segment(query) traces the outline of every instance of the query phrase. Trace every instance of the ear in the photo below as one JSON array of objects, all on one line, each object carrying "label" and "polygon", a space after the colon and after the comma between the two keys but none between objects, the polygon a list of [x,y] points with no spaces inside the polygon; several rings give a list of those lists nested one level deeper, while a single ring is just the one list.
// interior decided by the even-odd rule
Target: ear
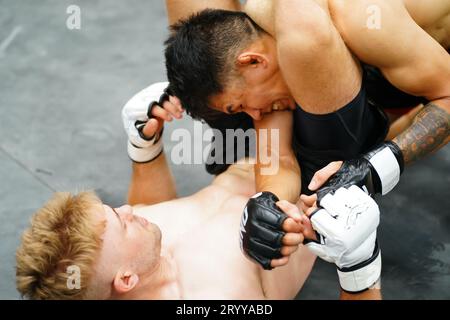
[{"label": "ear", "polygon": [[247,67],[249,66],[255,68],[260,67],[267,68],[268,64],[268,57],[263,54],[252,52],[244,52],[239,55],[237,59],[237,63],[238,67]]},{"label": "ear", "polygon": [[113,282],[115,291],[120,294],[124,294],[129,292],[135,288],[139,281],[139,276],[136,274],[132,272],[128,271],[124,272],[118,272],[115,277]]}]

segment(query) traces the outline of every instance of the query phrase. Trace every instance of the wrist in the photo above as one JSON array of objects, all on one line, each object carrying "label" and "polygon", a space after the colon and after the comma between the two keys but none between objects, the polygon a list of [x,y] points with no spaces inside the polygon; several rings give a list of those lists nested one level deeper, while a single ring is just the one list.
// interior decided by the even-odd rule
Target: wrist
[{"label": "wrist", "polygon": [[371,257],[367,260],[360,263],[354,266],[346,268],[337,268],[337,273],[338,273],[340,285],[343,291],[354,294],[355,293],[359,293],[369,289],[376,285],[380,278],[381,274],[381,268],[382,264],[381,257],[381,250],[379,249],[378,242],[376,242],[375,248],[373,253]]},{"label": "wrist", "polygon": [[378,147],[365,154],[364,158],[369,161],[372,173],[372,182],[376,193],[380,193],[384,195],[391,191],[397,184],[399,182],[400,176],[404,168],[404,162],[403,155],[399,147],[394,142],[388,141],[390,142],[385,142]]},{"label": "wrist", "polygon": [[146,163],[150,162],[158,157],[163,151],[163,143],[161,135],[154,135],[151,140],[145,139],[146,143],[145,145],[140,144],[138,145],[134,143],[130,140],[128,140],[127,150],[130,158],[133,162],[140,163]]}]

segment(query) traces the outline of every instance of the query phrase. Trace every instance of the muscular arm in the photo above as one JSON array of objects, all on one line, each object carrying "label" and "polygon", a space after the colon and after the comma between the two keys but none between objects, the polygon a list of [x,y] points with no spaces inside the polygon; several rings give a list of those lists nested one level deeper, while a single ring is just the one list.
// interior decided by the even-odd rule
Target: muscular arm
[{"label": "muscular arm", "polygon": [[399,146],[403,153],[404,159],[406,164],[411,163],[418,159],[439,149],[447,144],[450,138],[450,113],[443,108],[433,103],[430,103],[422,110],[418,114],[415,118],[412,125],[402,133],[392,140]]},{"label": "muscular arm", "polygon": [[[426,97],[431,102],[415,117],[411,126],[393,140],[402,150],[406,164],[411,163],[420,158],[439,149],[449,141],[450,131],[450,55],[439,44],[417,25],[408,13],[401,0],[339,0],[334,2],[334,19],[349,48],[357,55],[360,60],[380,68],[383,73],[390,82],[401,90],[414,95]],[[369,28],[367,22],[369,17],[367,9],[371,6],[379,11],[379,28]]]},{"label": "muscular arm", "polygon": [[132,176],[128,194],[128,203],[131,205],[144,204],[148,204],[148,205],[170,200],[176,198],[176,193],[175,184],[164,154],[164,153],[151,162],[142,164],[134,163],[132,165]]},{"label": "muscular arm", "polygon": [[209,8],[230,10],[231,11],[236,11],[240,10],[240,5],[239,0],[166,0],[166,5],[168,16],[169,22],[169,26],[175,23],[179,20],[188,17],[194,13]]},{"label": "muscular arm", "polygon": [[[275,194],[281,199],[296,203],[300,193],[300,168],[292,150],[293,114],[289,111],[275,112],[270,115],[266,116],[260,121],[255,121],[255,128],[257,131],[257,163],[255,167],[256,191],[269,191]],[[279,132],[278,139],[272,133]],[[268,139],[263,138],[268,136]]]}]

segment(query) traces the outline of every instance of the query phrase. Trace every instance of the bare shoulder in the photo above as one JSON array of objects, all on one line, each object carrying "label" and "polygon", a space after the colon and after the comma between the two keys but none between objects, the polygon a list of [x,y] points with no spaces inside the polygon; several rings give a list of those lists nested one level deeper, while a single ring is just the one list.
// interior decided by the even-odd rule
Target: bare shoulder
[{"label": "bare shoulder", "polygon": [[[402,0],[329,0],[329,9],[334,23],[343,37],[349,41],[356,41],[355,35],[366,33],[371,30],[383,31],[389,25],[383,25],[388,20],[397,15],[397,18],[401,18],[401,16],[407,14],[404,4]],[[381,25],[376,25],[378,21]]]},{"label": "bare shoulder", "polygon": [[363,23],[367,21],[370,16],[375,13],[376,9],[383,11],[390,9],[398,13],[398,10],[404,8],[418,25],[422,27],[428,27],[450,13],[450,1],[430,0],[425,1],[421,0],[329,0],[328,2],[331,14],[334,20],[339,23],[339,27],[345,27],[359,21]]},{"label": "bare shoulder", "polygon": [[330,0],[329,2],[331,15],[336,26],[345,42],[351,51],[361,60],[367,63],[383,68],[391,67],[405,63],[405,55],[412,52],[410,47],[414,45],[413,39],[423,38],[427,35],[413,20],[406,9],[402,0]]}]

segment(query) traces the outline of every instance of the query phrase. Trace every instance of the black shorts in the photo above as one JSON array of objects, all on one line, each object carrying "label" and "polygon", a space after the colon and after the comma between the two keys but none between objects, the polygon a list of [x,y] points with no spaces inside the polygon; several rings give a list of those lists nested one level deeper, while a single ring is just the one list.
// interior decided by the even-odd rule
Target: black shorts
[{"label": "black shorts", "polygon": [[366,92],[370,103],[377,106],[387,112],[401,115],[408,112],[419,104],[427,104],[428,100],[424,98],[410,95],[398,89],[394,86],[386,79],[378,68],[368,65],[363,65],[366,76],[365,81]]}]

